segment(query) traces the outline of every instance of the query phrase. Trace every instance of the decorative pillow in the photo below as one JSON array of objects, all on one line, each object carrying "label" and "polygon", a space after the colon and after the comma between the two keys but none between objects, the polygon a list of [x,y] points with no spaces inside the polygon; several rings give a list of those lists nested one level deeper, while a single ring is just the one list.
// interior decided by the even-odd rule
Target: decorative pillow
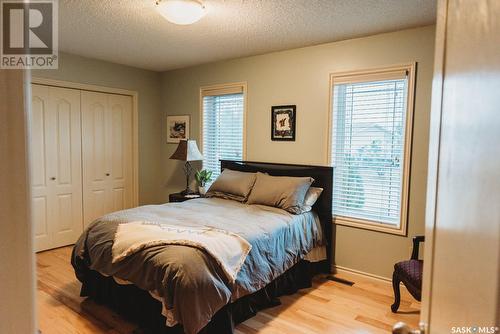
[{"label": "decorative pillow", "polygon": [[321,194],[323,190],[323,188],[315,187],[310,187],[306,194],[303,205],[302,204],[301,211],[302,213],[311,211],[313,206]]},{"label": "decorative pillow", "polygon": [[257,173],[256,181],[248,199],[248,204],[261,204],[281,208],[292,213],[297,214],[301,213],[301,208],[304,203],[305,196],[310,186],[314,181],[314,179],[310,177],[300,177],[272,176],[261,173]]},{"label": "decorative pillow", "polygon": [[227,199],[230,199],[242,202],[246,201],[256,179],[256,173],[241,172],[228,169],[224,169],[222,173],[218,177],[210,187],[206,195],[208,197],[219,197]]}]

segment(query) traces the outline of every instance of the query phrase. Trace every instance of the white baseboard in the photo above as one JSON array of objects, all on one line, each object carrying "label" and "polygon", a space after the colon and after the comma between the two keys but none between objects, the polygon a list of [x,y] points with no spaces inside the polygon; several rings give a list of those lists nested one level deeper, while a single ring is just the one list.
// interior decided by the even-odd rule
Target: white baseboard
[{"label": "white baseboard", "polygon": [[371,278],[390,283],[392,282],[392,279],[374,274],[365,272],[358,270],[345,267],[337,265],[334,265],[333,268],[335,273],[346,273],[358,275]]}]

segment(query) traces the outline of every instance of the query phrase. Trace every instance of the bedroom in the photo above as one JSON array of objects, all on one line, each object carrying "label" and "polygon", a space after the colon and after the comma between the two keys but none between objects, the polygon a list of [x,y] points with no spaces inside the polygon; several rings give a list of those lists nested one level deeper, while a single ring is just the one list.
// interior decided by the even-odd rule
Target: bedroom
[{"label": "bedroom", "polygon": [[[472,110],[462,94],[473,89],[481,96],[472,107],[477,111],[476,142],[498,140],[498,118],[488,106],[499,101],[490,89],[480,90],[480,83],[498,88],[498,77],[483,77],[485,68],[494,74],[499,65],[494,40],[499,27],[497,3],[484,0],[476,7],[466,1],[407,1],[186,1],[195,22],[184,23],[180,8],[166,9],[173,1],[47,1],[58,5],[52,52],[57,52],[56,68],[2,71],[2,101],[9,104],[2,119],[6,161],[2,163],[2,204],[2,224],[2,249],[13,249],[1,255],[3,288],[0,333],[28,333],[37,328],[43,333],[330,333],[389,333],[398,321],[416,329],[423,323],[427,332],[443,333],[466,327],[493,328],[498,325],[498,149],[494,144],[477,152],[475,159],[489,157],[492,162],[475,169],[471,156],[459,148],[473,145],[453,130],[463,124],[446,112]],[[463,68],[472,68],[479,86],[443,85]],[[192,226],[203,220],[217,238],[198,240]],[[474,275],[462,275],[463,283],[445,289],[447,280],[467,271],[485,273],[481,279]],[[7,114],[9,110],[22,110],[25,97],[29,130],[22,130],[26,120]],[[160,267],[148,266],[148,256],[162,261],[161,278],[150,278]],[[28,33],[46,37],[31,21],[38,18],[32,14]],[[419,271],[417,277],[404,276],[405,264]],[[469,212],[456,210],[472,201],[479,206]],[[425,235],[427,241],[418,248],[412,238]],[[479,183],[484,172],[491,176],[491,184]],[[14,197],[7,194],[13,183],[20,186]],[[452,200],[437,201],[438,189]],[[402,303],[391,310],[399,289]],[[444,169],[453,163],[463,164],[463,169]],[[18,312],[26,312],[25,321],[15,321]],[[480,202],[491,203],[490,210],[480,210]],[[141,245],[132,251],[131,243],[141,237]],[[460,307],[458,300],[470,300],[470,307]],[[482,56],[475,58],[463,50],[475,50]],[[121,245],[130,243],[121,249],[124,260],[115,255]],[[178,236],[168,234],[174,221]],[[132,230],[142,220],[141,234]],[[438,184],[438,174],[450,183]],[[466,243],[474,236],[483,242]],[[109,214],[138,206],[130,212]],[[197,199],[200,185],[205,198]],[[470,227],[471,216],[480,223]],[[22,177],[29,170],[29,182]],[[172,275],[187,280],[174,281]]]}]

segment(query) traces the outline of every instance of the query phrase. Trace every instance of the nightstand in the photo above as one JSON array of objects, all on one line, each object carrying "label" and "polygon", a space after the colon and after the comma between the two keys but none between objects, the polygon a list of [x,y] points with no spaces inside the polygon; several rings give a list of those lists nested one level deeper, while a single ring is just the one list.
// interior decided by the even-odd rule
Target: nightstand
[{"label": "nightstand", "polygon": [[[169,195],[169,202],[183,202],[188,200],[197,198],[201,198],[202,196],[198,194],[186,195],[184,195],[180,193],[173,193]],[[196,195],[196,197],[192,197],[195,195]]]}]

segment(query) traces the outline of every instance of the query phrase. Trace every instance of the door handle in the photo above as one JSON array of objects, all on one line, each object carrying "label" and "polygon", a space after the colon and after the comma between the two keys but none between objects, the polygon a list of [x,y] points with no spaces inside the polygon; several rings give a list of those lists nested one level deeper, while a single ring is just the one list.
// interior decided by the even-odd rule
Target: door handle
[{"label": "door handle", "polygon": [[109,176],[110,176],[110,173],[107,173],[104,175]]},{"label": "door handle", "polygon": [[56,179],[56,177],[51,177],[50,180],[55,181]]},{"label": "door handle", "polygon": [[424,327],[422,323],[420,325],[420,329],[414,329],[412,330],[406,323],[402,322],[397,322],[393,327],[392,333],[395,334],[425,334],[425,325]]}]

